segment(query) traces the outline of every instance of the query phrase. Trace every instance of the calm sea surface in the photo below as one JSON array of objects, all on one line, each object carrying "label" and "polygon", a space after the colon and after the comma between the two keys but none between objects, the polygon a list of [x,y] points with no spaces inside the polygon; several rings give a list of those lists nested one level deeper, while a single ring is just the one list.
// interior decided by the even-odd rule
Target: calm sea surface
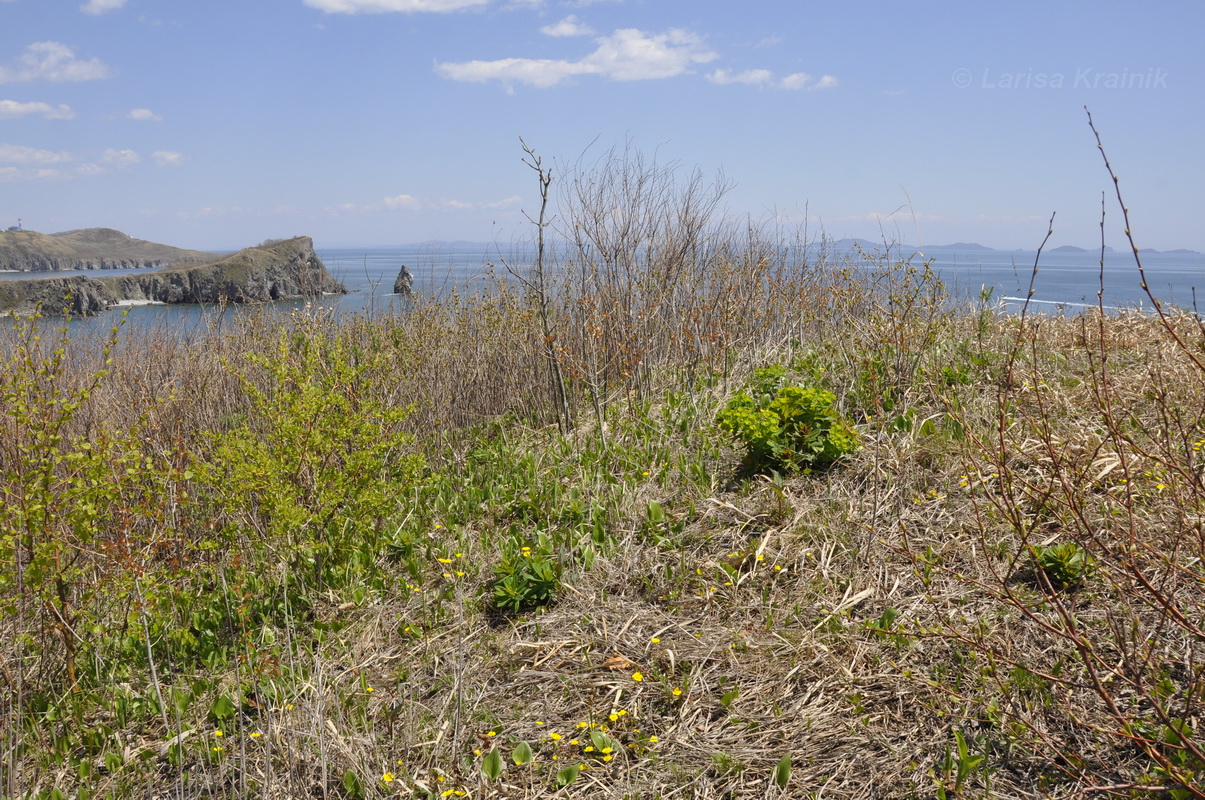
[{"label": "calm sea surface", "polygon": [[[456,288],[482,287],[491,280],[492,270],[505,275],[504,262],[521,265],[523,258],[489,245],[443,243],[385,248],[318,249],[318,254],[331,273],[348,288],[347,296],[327,298],[323,303],[340,311],[383,313],[401,309],[399,299],[392,293],[393,283],[403,264],[415,275],[414,291],[434,295]],[[934,250],[924,255],[892,252],[892,256],[910,257],[917,266],[927,258],[956,298],[974,299],[985,286],[993,290],[993,297],[1014,309],[1026,295],[1036,255],[1032,252]],[[1099,252],[1045,253],[1040,257],[1031,311],[1072,312],[1096,304],[1100,278]],[[1205,256],[1198,254],[1142,254],[1150,289],[1162,302],[1194,308],[1196,287],[1201,287],[1205,305]],[[1123,253],[1108,253],[1105,258],[1103,301],[1109,308],[1150,308],[1150,301],[1142,291],[1133,258]],[[165,326],[185,331],[195,326],[206,312],[198,306],[131,306],[127,325],[139,328]],[[57,276],[112,274],[129,274],[145,270],[53,274]],[[101,315],[84,325],[112,325],[109,315]],[[0,280],[26,277],[30,274],[0,273]],[[274,305],[287,309],[297,304],[288,300]]]}]

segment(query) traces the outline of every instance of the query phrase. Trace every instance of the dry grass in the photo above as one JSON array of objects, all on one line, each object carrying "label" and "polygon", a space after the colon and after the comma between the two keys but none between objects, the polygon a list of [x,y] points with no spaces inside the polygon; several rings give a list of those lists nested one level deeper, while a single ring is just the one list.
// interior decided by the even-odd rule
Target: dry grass
[{"label": "dry grass", "polygon": [[[609,284],[571,259],[554,296],[554,330],[576,428],[558,435],[533,298],[509,289],[418,302],[405,316],[375,319],[253,315],[221,320],[191,342],[158,331],[122,337],[108,371],[97,379],[96,344],[71,342],[65,363],[27,401],[53,418],[53,393],[96,383],[50,452],[131,432],[147,472],[135,470],[85,543],[57,516],[38,529],[73,566],[61,595],[41,595],[6,574],[0,648],[0,794],[17,797],[349,797],[435,796],[508,797],[824,797],[828,798],[1160,796],[1160,786],[1200,796],[1201,705],[1205,701],[1202,443],[1205,439],[1205,379],[1182,343],[1198,348],[1203,334],[1193,316],[1015,317],[992,308],[956,310],[923,267],[808,262],[755,238],[704,247],[696,281],[659,262],[627,261]],[[283,547],[264,508],[223,508],[203,469],[226,437],[269,429],[249,390],[288,394],[265,366],[285,326],[294,362],[308,346],[345,347],[357,371],[330,389],[370,408],[412,407],[403,423],[431,468],[355,529],[305,520],[314,537]],[[738,454],[712,422],[752,366],[786,363],[796,380],[832,388],[862,434],[863,449],[832,470],[781,479],[741,475]],[[501,614],[489,604],[495,566],[544,537],[561,573],[554,605],[521,614]],[[12,412],[2,414],[5,513],[16,514],[30,455],[10,444],[43,424]],[[1033,562],[1042,546],[1079,544],[1093,563],[1079,586],[1057,587]],[[479,762],[495,745],[508,757],[527,741],[535,760],[487,781]],[[23,528],[6,527],[1,541],[11,565],[30,555]],[[57,461],[55,491],[89,492]],[[55,614],[58,603],[97,628],[68,629]],[[983,760],[958,772],[958,734]],[[178,644],[172,630],[216,637],[209,648]],[[60,643],[79,647],[78,675],[71,681]],[[589,732],[604,732],[618,745],[605,761]],[[575,782],[558,790],[557,770],[585,763]],[[784,755],[794,768],[785,789],[771,779]],[[312,569],[301,551],[310,546],[334,567]],[[10,338],[4,352],[49,354]]]}]

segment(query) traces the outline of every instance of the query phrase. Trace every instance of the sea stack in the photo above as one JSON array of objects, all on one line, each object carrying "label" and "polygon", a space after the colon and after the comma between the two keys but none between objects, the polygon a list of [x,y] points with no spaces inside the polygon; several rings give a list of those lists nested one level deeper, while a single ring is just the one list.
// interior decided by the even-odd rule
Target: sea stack
[{"label": "sea stack", "polygon": [[414,277],[405,265],[402,265],[401,269],[394,283],[393,292],[398,295],[409,296],[412,294]]}]

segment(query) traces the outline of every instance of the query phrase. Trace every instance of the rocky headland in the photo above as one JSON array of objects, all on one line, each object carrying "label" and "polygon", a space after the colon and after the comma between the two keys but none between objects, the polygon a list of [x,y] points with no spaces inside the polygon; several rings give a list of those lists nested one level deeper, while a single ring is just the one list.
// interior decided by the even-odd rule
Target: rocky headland
[{"label": "rocky headland", "polygon": [[134,238],[111,228],[92,228],[49,234],[26,230],[0,230],[0,270],[24,272],[48,272],[68,270],[97,270],[164,267],[182,263],[203,263],[218,258],[219,254],[173,247]]},{"label": "rocky headland", "polygon": [[315,298],[324,294],[343,293],[345,288],[332,277],[314,251],[312,240],[305,236],[245,249],[227,257],[208,254],[210,260],[200,264],[178,264],[152,272],[129,275],[50,277],[0,280],[0,312],[29,313],[38,308],[45,314],[86,316],[95,314],[122,303],[145,302],[176,304],[256,303],[292,298]]}]

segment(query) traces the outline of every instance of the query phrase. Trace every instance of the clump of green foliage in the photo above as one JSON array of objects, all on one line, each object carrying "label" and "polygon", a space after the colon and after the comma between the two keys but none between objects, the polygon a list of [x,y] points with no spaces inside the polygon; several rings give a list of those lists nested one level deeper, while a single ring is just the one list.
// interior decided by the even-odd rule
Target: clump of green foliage
[{"label": "clump of green foliage", "polygon": [[1035,547],[1033,557],[1036,571],[1040,571],[1049,581],[1052,587],[1058,590],[1072,590],[1079,587],[1092,571],[1092,562],[1084,547],[1073,542]]},{"label": "clump of green foliage", "polygon": [[561,570],[552,548],[551,540],[545,535],[541,534],[535,548],[514,541],[505,549],[501,561],[494,569],[495,579],[492,585],[492,607],[505,613],[516,613],[554,604],[560,582]]},{"label": "clump of green foliage", "polygon": [[746,446],[745,466],[752,472],[776,471],[798,473],[829,465],[859,448],[857,432],[836,408],[836,395],[824,389],[787,384],[787,371],[781,365],[754,370],[746,388],[733,397],[717,417],[718,425]]}]

